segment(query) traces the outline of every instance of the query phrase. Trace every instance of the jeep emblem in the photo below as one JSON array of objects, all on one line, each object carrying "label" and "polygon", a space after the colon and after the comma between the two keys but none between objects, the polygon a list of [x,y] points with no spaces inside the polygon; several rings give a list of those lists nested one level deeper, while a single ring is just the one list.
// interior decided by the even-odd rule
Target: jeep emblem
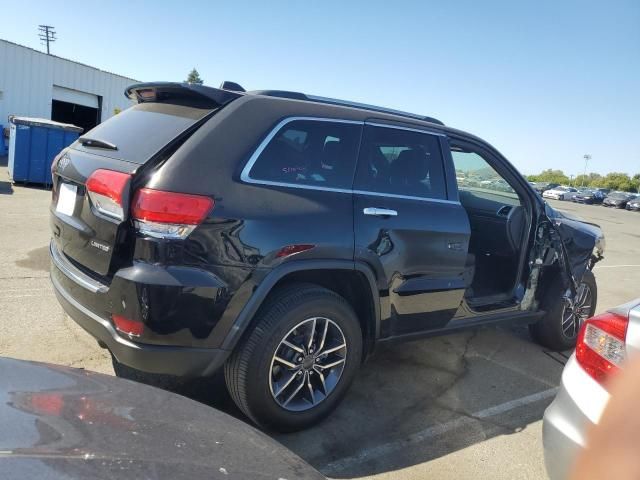
[{"label": "jeep emblem", "polygon": [[70,162],[70,157],[66,154],[64,154],[58,161],[57,165],[57,169],[59,172],[65,169]]}]

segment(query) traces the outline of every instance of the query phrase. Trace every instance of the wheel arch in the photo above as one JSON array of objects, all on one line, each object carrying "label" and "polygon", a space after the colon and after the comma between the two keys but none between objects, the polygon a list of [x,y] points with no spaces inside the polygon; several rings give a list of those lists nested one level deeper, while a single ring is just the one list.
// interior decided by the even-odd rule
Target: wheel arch
[{"label": "wheel arch", "polygon": [[[350,304],[356,313],[363,333],[363,358],[371,353],[380,334],[380,300],[375,276],[372,269],[365,264],[346,260],[306,260],[288,262],[270,271],[258,285],[234,322],[232,327],[222,345],[223,349],[233,350],[244,334],[248,329],[259,310],[271,292],[284,285],[292,283],[313,283],[333,291],[344,297]],[[363,295],[366,301],[362,301]]]}]

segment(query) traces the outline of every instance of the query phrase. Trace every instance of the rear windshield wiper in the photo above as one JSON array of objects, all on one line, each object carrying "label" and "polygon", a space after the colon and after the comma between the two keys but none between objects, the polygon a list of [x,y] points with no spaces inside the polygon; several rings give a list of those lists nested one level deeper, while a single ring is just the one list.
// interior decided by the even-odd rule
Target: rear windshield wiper
[{"label": "rear windshield wiper", "polygon": [[100,148],[112,150],[118,150],[116,145],[102,140],[90,138],[83,136],[78,139],[82,146],[89,147]]}]

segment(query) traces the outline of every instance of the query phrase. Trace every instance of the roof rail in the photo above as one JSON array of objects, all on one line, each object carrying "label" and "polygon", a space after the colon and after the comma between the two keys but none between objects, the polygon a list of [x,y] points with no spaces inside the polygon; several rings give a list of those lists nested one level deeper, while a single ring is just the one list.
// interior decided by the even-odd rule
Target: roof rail
[{"label": "roof rail", "polygon": [[283,98],[293,99],[300,100],[310,100],[308,96],[302,93],[298,92],[279,90],[257,90],[248,92],[248,93],[252,94]]},{"label": "roof rail", "polygon": [[443,122],[433,117],[410,113],[393,109],[386,108],[373,105],[319,96],[307,95],[303,93],[297,92],[277,90],[261,90],[248,92],[252,94],[309,101],[319,103],[357,108],[374,112],[386,113],[428,122],[435,124],[444,126]]}]

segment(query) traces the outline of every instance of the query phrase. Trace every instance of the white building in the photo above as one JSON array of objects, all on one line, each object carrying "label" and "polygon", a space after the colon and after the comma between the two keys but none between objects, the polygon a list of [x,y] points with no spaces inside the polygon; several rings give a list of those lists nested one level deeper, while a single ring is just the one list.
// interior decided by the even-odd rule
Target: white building
[{"label": "white building", "polygon": [[138,81],[89,66],[42,52],[4,40],[0,40],[0,125],[8,126],[8,116],[12,115],[43,118],[77,125],[87,130],[110,117],[118,111],[128,108],[132,103],[123,96],[126,87]]}]

